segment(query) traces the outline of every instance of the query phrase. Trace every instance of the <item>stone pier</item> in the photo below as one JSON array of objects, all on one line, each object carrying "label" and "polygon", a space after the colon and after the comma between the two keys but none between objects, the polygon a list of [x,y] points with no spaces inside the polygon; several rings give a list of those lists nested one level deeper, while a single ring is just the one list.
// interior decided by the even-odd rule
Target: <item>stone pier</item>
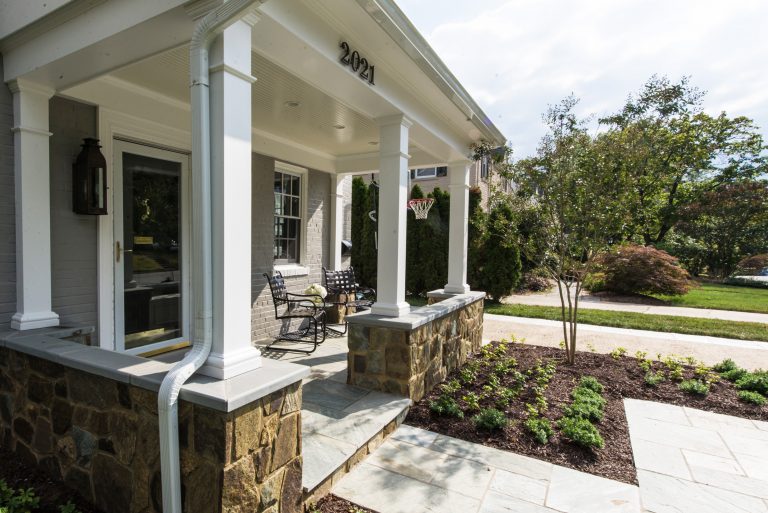
[{"label": "stone pier", "polygon": [[409,314],[398,317],[385,317],[366,312],[349,316],[348,383],[359,386],[405,396],[415,401],[419,400],[437,384],[443,381],[449,373],[463,364],[470,353],[479,350],[482,340],[484,292],[470,292],[457,295],[445,295],[442,300],[428,306],[412,309]]}]

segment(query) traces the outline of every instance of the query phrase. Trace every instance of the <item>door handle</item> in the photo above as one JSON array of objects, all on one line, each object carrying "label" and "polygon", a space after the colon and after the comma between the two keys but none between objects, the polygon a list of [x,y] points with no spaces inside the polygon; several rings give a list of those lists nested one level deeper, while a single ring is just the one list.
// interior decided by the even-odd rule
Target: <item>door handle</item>
[{"label": "door handle", "polygon": [[121,246],[120,241],[116,241],[115,244],[116,251],[115,252],[116,262],[120,262],[122,253],[131,253],[134,251],[131,249],[122,249]]}]

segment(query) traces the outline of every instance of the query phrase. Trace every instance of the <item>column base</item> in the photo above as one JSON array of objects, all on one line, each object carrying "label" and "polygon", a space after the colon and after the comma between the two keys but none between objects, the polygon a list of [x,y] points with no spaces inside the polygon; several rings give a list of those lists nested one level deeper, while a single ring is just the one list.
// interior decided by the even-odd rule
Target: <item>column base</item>
[{"label": "column base", "polygon": [[261,352],[256,348],[251,346],[235,353],[223,355],[218,353],[211,353],[205,363],[198,371],[198,373],[207,376],[222,380],[229,379],[238,375],[260,368],[262,364],[261,357]]},{"label": "column base", "polygon": [[58,314],[51,311],[47,312],[24,313],[17,313],[12,316],[11,321],[11,328],[19,331],[57,326],[61,323]]},{"label": "column base", "polygon": [[408,314],[410,311],[410,305],[406,302],[395,304],[390,304],[377,302],[372,305],[371,310],[372,314],[390,317],[399,317]]},{"label": "column base", "polygon": [[446,284],[443,290],[444,293],[449,294],[464,294],[470,292],[470,286],[466,284],[456,285]]}]

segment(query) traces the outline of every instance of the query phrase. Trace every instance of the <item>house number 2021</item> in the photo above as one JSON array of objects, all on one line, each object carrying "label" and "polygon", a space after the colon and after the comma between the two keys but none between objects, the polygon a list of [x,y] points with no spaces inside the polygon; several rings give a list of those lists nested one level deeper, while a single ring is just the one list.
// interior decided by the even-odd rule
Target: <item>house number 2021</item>
[{"label": "house number 2021", "polygon": [[369,84],[374,85],[375,66],[371,65],[365,57],[361,57],[358,51],[352,50],[347,42],[341,42],[340,46],[342,50],[342,54],[340,58],[341,63],[350,66],[351,70],[358,75],[361,79],[366,80]]}]

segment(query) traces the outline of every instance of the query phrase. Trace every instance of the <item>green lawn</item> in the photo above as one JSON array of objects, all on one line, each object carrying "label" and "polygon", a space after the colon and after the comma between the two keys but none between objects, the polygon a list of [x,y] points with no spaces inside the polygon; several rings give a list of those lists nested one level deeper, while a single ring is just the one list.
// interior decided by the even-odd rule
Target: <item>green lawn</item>
[{"label": "green lawn", "polygon": [[[579,323],[606,326],[655,331],[719,337],[747,340],[768,341],[768,324],[726,321],[715,319],[707,319],[603,310],[579,309]],[[495,304],[486,304],[485,313],[554,320],[560,320],[560,308],[539,306]]]},{"label": "green lawn", "polygon": [[679,296],[653,295],[657,298],[676,306],[711,309],[717,309],[749,312],[768,313],[768,289],[755,288],[722,284],[702,283],[700,287],[691,290],[687,295]]}]

